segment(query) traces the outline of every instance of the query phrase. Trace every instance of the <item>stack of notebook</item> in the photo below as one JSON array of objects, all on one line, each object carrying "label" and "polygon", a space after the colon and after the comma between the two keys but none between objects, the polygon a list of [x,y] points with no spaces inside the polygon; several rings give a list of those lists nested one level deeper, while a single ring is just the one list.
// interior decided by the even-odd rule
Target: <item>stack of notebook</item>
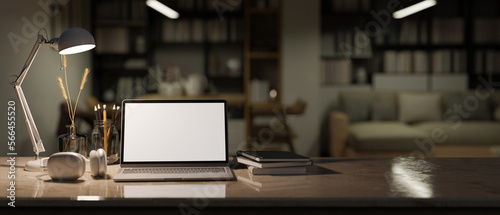
[{"label": "stack of notebook", "polygon": [[293,153],[285,151],[238,151],[237,153],[238,157],[236,158],[239,163],[247,165],[250,172],[255,175],[271,175],[306,174],[306,167],[312,165],[312,160],[307,157]]}]

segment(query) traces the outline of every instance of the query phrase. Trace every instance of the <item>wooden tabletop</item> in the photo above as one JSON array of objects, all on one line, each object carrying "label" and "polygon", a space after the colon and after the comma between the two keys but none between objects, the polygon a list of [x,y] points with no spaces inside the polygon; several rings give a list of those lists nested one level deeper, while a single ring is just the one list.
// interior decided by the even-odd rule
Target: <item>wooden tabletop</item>
[{"label": "wooden tabletop", "polygon": [[[283,207],[287,208],[306,207],[332,208],[337,207],[426,207],[435,208],[443,207],[472,208],[500,208],[500,158],[429,158],[423,159],[409,158],[346,159],[324,158],[313,158],[314,165],[309,167],[306,175],[273,176],[263,175],[259,176],[250,174],[247,169],[234,169],[238,181],[176,182],[127,182],[117,183],[112,180],[113,175],[118,171],[119,165],[108,165],[108,177],[101,179],[96,179],[91,176],[89,170],[78,181],[62,183],[53,181],[48,175],[36,172],[27,172],[23,170],[25,162],[33,158],[17,157],[15,161],[15,190],[16,206],[112,206],[132,206],[177,207],[183,204],[189,205],[199,200],[212,207]],[[13,169],[8,161],[9,157],[2,157],[0,168],[0,193],[2,206],[8,205],[5,196],[9,196],[9,184],[12,180],[7,177],[9,171]]]}]

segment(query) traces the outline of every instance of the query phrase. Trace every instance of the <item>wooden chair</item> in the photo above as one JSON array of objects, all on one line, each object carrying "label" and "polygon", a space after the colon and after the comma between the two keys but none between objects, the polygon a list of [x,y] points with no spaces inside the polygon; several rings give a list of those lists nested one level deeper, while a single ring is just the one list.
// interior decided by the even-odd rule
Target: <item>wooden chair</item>
[{"label": "wooden chair", "polygon": [[[273,144],[286,144],[291,152],[295,152],[293,141],[297,136],[289,124],[290,115],[299,115],[303,114],[307,106],[306,102],[298,98],[294,105],[288,107],[277,104],[254,104],[250,105],[249,130],[251,139],[247,143],[247,148],[250,150],[282,150],[278,148],[272,148]],[[257,122],[256,118],[266,118],[265,123]]]}]

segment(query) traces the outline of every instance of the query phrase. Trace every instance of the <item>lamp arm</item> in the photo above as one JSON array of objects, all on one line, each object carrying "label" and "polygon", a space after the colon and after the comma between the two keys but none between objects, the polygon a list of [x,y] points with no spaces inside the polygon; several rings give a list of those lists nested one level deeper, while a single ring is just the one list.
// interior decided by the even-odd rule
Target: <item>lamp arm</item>
[{"label": "lamp arm", "polygon": [[27,102],[25,96],[21,87],[22,83],[32,64],[39,50],[42,45],[47,43],[51,44],[55,43],[52,41],[48,41],[40,34],[38,34],[37,40],[29,55],[27,60],[23,67],[21,72],[17,78],[11,83],[14,87],[17,97],[21,105],[21,109],[23,113],[28,132],[33,146],[33,150],[35,153],[38,160],[39,153],[45,151],[43,144],[38,131]]},{"label": "lamp arm", "polygon": [[38,130],[34,121],[30,110],[22,89],[21,86],[17,86],[13,87],[15,88],[16,94],[19,101],[21,105],[21,110],[25,119],[25,121],[29,135],[31,141],[33,146],[33,150],[38,158],[40,152],[45,152],[45,147],[44,149],[43,143],[40,137]]},{"label": "lamp arm", "polygon": [[21,72],[17,78],[13,83],[13,85],[20,86],[24,80],[24,79],[32,64],[40,48],[43,44],[47,43],[47,40],[40,34],[38,34],[37,40],[29,55],[27,60],[25,63]]}]

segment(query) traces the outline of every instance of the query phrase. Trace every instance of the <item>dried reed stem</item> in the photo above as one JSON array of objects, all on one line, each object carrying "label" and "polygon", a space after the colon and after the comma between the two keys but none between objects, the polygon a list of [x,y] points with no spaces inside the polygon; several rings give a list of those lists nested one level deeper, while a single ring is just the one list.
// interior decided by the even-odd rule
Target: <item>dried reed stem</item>
[{"label": "dried reed stem", "polygon": [[81,93],[88,79],[88,75],[90,71],[87,67],[83,75],[76,102],[74,108],[71,100],[71,96],[69,91],[69,87],[67,79],[67,60],[66,55],[62,55],[63,59],[64,72],[65,80],[65,85],[63,82],[62,78],[58,76],[58,80],[61,91],[66,102],[68,107],[68,114],[71,121],[71,125],[74,126],[75,120],[76,110]]},{"label": "dried reed stem", "polygon": [[[66,55],[63,55],[63,62],[64,70],[65,80],[67,92],[67,96],[69,101],[69,105],[70,109],[69,110],[72,115],[73,113],[73,108],[72,104],[71,99],[69,88],[69,86],[67,80],[67,60]],[[72,122],[73,125],[74,123],[74,119],[70,114],[70,118]]]},{"label": "dried reed stem", "polygon": [[68,109],[68,113],[69,117],[72,122],[72,124],[74,123],[71,115],[70,102],[68,99],[67,93],[66,91],[61,77],[58,77],[59,87],[60,85],[62,95],[66,102]]},{"label": "dried reed stem", "polygon": [[73,113],[73,120],[76,114],[76,110],[80,96],[81,93],[84,87],[84,86],[87,81],[87,77],[90,72],[89,68],[86,68],[83,76],[82,79],[79,91],[76,102],[74,109],[72,115]]}]

